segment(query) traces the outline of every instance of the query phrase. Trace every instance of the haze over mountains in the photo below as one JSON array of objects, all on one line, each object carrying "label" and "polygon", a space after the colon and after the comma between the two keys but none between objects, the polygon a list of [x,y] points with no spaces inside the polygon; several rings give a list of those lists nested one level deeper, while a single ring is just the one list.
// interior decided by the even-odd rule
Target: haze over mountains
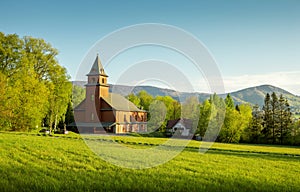
[{"label": "haze over mountains", "polygon": [[[288,99],[290,104],[292,107],[293,111],[300,111],[300,97],[293,94],[281,88],[270,85],[259,85],[261,86],[251,87],[230,93],[236,104],[249,103],[253,105],[258,104],[261,108],[264,103],[265,94],[275,92],[279,98],[280,94],[281,94]],[[124,96],[128,95],[128,94],[132,93],[136,94],[142,90],[146,91],[153,96],[166,96],[168,95],[182,102],[187,98],[193,96],[197,96],[200,102],[202,102],[207,99],[208,99],[211,94],[205,93],[199,93],[197,92],[193,93],[183,92],[179,92],[169,89],[162,88],[151,86],[136,86],[136,87],[124,85],[110,85],[110,92],[118,93]],[[83,87],[86,82],[82,81],[76,81],[72,83]],[[218,95],[224,98],[227,94],[222,94]]]}]

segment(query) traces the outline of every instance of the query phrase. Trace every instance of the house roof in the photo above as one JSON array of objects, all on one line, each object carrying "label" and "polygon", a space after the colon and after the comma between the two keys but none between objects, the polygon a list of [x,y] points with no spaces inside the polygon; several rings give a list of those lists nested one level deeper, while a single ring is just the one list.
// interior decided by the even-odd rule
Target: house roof
[{"label": "house roof", "polygon": [[90,75],[102,75],[108,77],[105,72],[100,59],[98,53],[97,56],[92,67],[90,71],[87,75],[89,76]]},{"label": "house roof", "polygon": [[123,111],[136,111],[145,112],[145,111],[138,108],[131,102],[122,96],[118,94],[114,93],[109,93],[108,97],[101,97],[104,101],[114,109],[116,110]]},{"label": "house roof", "polygon": [[169,120],[167,123],[167,124],[166,128],[169,129],[173,128],[177,123],[180,123],[184,125],[185,127],[190,128],[192,127],[192,121],[191,119],[177,118],[179,119]]}]

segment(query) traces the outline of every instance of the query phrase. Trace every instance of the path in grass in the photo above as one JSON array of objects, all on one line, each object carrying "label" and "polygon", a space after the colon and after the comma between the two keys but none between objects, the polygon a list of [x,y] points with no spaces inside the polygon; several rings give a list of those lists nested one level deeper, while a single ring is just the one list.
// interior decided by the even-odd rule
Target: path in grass
[{"label": "path in grass", "polygon": [[[267,146],[223,144],[215,143],[212,149],[204,154],[198,153],[199,142],[191,141],[186,149],[172,160],[164,164],[153,168],[137,170],[118,167],[106,162],[93,153],[86,145],[84,141],[77,136],[73,137],[48,137],[24,134],[0,133],[0,181],[1,191],[72,191],[83,191],[102,190],[117,191],[121,190],[166,191],[270,191],[298,191],[300,187],[299,177],[300,173],[300,149],[295,147],[277,147]],[[128,147],[145,148],[151,148],[166,141],[162,139],[133,137],[119,137],[109,137],[92,138],[96,141],[112,140]],[[112,143],[105,141],[108,148]]]}]

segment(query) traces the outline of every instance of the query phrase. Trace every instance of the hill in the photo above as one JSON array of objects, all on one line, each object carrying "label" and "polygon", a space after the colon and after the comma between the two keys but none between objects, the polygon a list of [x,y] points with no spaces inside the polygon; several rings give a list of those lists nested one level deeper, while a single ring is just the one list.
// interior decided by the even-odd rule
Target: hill
[{"label": "hill", "polygon": [[293,108],[300,109],[300,97],[293,94],[283,89],[270,85],[262,85],[260,86],[252,87],[244,89],[239,91],[233,92],[231,94],[235,101],[240,103],[241,102],[245,102],[253,104],[258,104],[259,106],[263,106],[264,104],[264,99],[266,94],[268,93],[270,94],[274,92],[276,93],[278,97],[282,94],[282,95],[288,99],[290,104]]},{"label": "hill", "polygon": [[[290,104],[292,107],[293,111],[300,111],[300,97],[293,94],[281,88],[270,85],[259,85],[261,86],[252,87],[233,92],[230,93],[236,104],[247,103],[253,105],[258,104],[261,108],[264,103],[264,98],[267,93],[275,92],[278,96],[281,94],[288,99]],[[124,85],[110,85],[110,91],[125,96],[131,93],[136,94],[142,90],[146,91],[153,96],[164,96],[168,95],[172,97],[177,100],[183,101],[187,98],[193,96],[198,96],[200,103],[209,98],[210,94],[206,93],[199,93],[197,92],[193,93],[183,92],[179,92],[174,90],[162,88],[151,86],[136,86],[136,87]],[[83,86],[86,82],[82,81],[77,81],[72,83],[79,86]],[[227,94],[222,94],[218,96],[225,98]]]}]

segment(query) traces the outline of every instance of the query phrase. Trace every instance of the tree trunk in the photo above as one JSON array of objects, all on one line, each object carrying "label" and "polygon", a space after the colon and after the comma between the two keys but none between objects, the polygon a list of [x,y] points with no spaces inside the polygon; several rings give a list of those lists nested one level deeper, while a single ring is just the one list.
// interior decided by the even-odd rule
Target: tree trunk
[{"label": "tree trunk", "polygon": [[54,129],[55,132],[57,129],[57,115],[55,115]]}]

